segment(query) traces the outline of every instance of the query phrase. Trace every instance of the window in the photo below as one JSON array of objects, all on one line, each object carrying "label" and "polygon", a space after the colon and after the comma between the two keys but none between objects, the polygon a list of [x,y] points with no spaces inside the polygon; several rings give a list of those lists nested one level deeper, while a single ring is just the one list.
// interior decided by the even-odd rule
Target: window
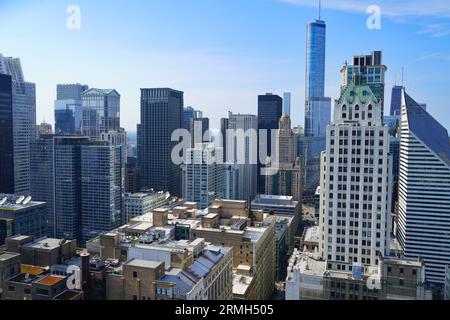
[{"label": "window", "polygon": [[133,278],[137,278],[138,276],[138,274],[135,270],[133,273]]}]

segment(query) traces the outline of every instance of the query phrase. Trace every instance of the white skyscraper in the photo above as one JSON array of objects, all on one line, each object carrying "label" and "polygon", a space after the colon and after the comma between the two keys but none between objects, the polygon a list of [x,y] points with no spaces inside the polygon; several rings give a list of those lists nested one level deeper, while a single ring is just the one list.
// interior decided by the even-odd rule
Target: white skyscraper
[{"label": "white skyscraper", "polygon": [[402,124],[400,154],[399,187],[399,201],[397,235],[406,257],[421,258],[425,261],[427,282],[443,285],[445,281],[445,267],[450,264],[450,148],[448,131],[407,94],[403,88],[402,93]]},{"label": "white skyscraper", "polygon": [[[257,193],[257,142],[258,120],[257,116],[254,115],[234,114],[230,112],[227,124],[226,151],[227,156],[226,161],[229,164],[237,164],[239,172],[239,183],[238,200],[244,200],[253,199]],[[229,137],[227,133],[232,133]]]},{"label": "white skyscraper", "polygon": [[20,60],[19,58],[3,57],[0,53],[0,73],[10,75],[12,78],[13,117],[14,163],[14,177],[15,193],[29,193],[30,166],[30,143],[36,139],[36,91],[34,83],[26,82],[23,73]]},{"label": "white skyscraper", "polygon": [[223,198],[225,194],[224,172],[225,166],[220,163],[223,158],[223,148],[216,147],[212,144],[202,143],[204,144],[198,144],[193,148],[187,149],[186,154],[186,161],[183,172],[185,185],[183,189],[185,193],[183,196],[187,201],[198,203],[200,209],[206,209],[215,198]]},{"label": "white skyscraper", "polygon": [[366,266],[379,265],[380,254],[385,255],[389,248],[391,224],[392,162],[389,152],[389,140],[388,127],[383,125],[381,114],[381,105],[367,85],[356,85],[352,83],[348,85],[335,105],[334,122],[327,128],[327,149],[322,154],[320,217],[320,228],[323,234],[320,238],[320,249],[322,256],[328,262],[328,269],[351,272],[355,264]]}]

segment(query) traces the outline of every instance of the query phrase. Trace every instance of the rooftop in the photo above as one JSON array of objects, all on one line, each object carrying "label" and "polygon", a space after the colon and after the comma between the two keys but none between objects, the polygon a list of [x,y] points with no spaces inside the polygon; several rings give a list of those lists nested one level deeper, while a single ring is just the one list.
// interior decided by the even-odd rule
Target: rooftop
[{"label": "rooftop", "polygon": [[41,238],[29,243],[25,244],[24,247],[27,248],[39,249],[48,250],[52,250],[58,248],[63,244],[63,240],[59,239],[47,238]]},{"label": "rooftop", "polygon": [[164,263],[160,262],[152,261],[147,260],[133,259],[124,264],[127,266],[140,267],[145,268],[149,268],[153,269],[157,268],[162,264]]},{"label": "rooftop", "polygon": [[12,258],[19,257],[20,257],[20,254],[13,253],[9,253],[5,252],[6,253],[0,254],[0,261],[6,261]]},{"label": "rooftop", "polygon": [[16,211],[30,208],[45,205],[45,202],[40,202],[32,201],[32,199],[33,198],[20,195],[4,194],[0,193],[0,210],[11,211]]},{"label": "rooftop", "polygon": [[62,276],[53,275],[49,275],[37,281],[35,282],[46,286],[52,286],[66,279],[66,277]]}]

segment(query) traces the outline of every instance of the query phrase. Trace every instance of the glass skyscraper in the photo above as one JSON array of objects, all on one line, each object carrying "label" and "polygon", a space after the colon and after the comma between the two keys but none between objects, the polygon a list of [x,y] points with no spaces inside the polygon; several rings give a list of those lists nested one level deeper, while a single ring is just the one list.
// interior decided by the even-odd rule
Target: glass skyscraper
[{"label": "glass skyscraper", "polygon": [[60,135],[63,134],[80,134],[82,129],[82,116],[83,114],[82,109],[81,94],[90,88],[86,85],[76,84],[59,84],[57,87],[57,99],[55,102],[55,133]]},{"label": "glass skyscraper", "polygon": [[172,151],[178,142],[171,141],[172,134],[175,130],[183,128],[183,92],[167,88],[153,88],[151,89],[141,89],[141,122],[138,128],[138,160],[141,172],[141,186],[145,189],[153,189],[156,191],[169,191],[172,195],[181,197],[181,170],[180,166],[173,163],[171,157]]},{"label": "glass skyscraper", "polygon": [[325,98],[325,69],[326,47],[326,23],[320,19],[307,25],[306,64],[306,77],[305,108],[305,135],[315,137],[325,137],[326,133],[326,128],[331,120],[331,98]]},{"label": "glass skyscraper", "polygon": [[26,82],[24,77],[20,59],[16,58],[4,57],[0,54],[0,74],[10,75],[12,80],[13,129],[14,157],[14,193],[20,194],[29,192],[29,183],[30,169],[29,165],[30,159],[30,144],[36,137],[36,92],[34,83]]},{"label": "glass skyscraper", "polygon": [[102,133],[113,131],[120,131],[120,95],[116,90],[106,89],[95,89],[93,88],[86,91],[81,94],[82,100],[83,118],[82,129],[83,135],[90,137],[93,140],[99,140]]},{"label": "glass skyscraper", "polygon": [[13,117],[12,92],[12,80],[10,75],[0,74],[0,193],[7,193],[11,194],[14,193],[14,162]]},{"label": "glass skyscraper", "polygon": [[[276,151],[272,147],[272,130],[278,130],[283,111],[283,99],[279,96],[268,93],[265,95],[260,95],[258,98],[258,130],[267,130],[267,138],[265,142],[265,146],[267,146],[267,156],[272,157],[272,153]],[[264,166],[265,160],[264,158],[262,163],[258,160],[258,181],[257,190],[259,194],[265,194],[265,176],[261,175],[261,170]],[[258,158],[260,157],[259,152],[260,148],[264,145],[264,141],[262,141],[260,136],[258,133]]]}]

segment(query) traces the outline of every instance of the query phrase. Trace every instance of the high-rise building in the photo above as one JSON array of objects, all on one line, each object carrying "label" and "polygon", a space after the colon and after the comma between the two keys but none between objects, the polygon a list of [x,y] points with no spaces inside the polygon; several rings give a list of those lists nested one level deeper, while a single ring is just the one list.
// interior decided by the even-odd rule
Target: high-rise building
[{"label": "high-rise building", "polygon": [[326,133],[326,128],[331,119],[331,99],[325,97],[325,70],[326,48],[326,25],[320,16],[320,7],[318,20],[307,25],[306,63],[306,75],[305,106],[305,135],[315,137],[324,137]]},{"label": "high-rise building", "polygon": [[93,88],[85,91],[81,94],[83,115],[82,130],[83,135],[88,137],[93,140],[99,140],[102,133],[113,131],[120,131],[120,95],[116,90],[106,89],[97,89]]},{"label": "high-rise building", "polygon": [[139,168],[137,164],[137,157],[127,157],[125,176],[125,192],[130,193],[136,193],[140,191],[140,173]]},{"label": "high-rise building", "polygon": [[425,261],[427,282],[438,285],[443,285],[445,281],[445,268],[450,262],[449,234],[450,216],[450,148],[448,131],[403,90],[402,95],[402,125],[400,149],[399,194],[397,237],[404,251],[405,256],[413,258],[421,257]]},{"label": "high-rise building", "polygon": [[379,266],[380,256],[389,253],[391,233],[392,161],[390,153],[388,128],[383,123],[381,101],[376,98],[369,86],[350,83],[343,91],[335,106],[334,122],[327,129],[327,149],[322,154],[320,217],[320,229],[322,233],[319,250],[323,259],[327,260],[327,269],[351,273],[356,265],[370,266]]},{"label": "high-rise building", "polygon": [[[267,138],[262,140],[262,136],[258,133],[258,159],[261,155],[261,147],[267,151],[265,154],[270,158],[276,151],[272,141],[272,130],[279,130],[279,122],[282,116],[283,106],[283,101],[280,96],[267,93],[268,94],[258,96],[258,131],[263,130],[267,130]],[[265,177],[262,173],[262,169],[265,167],[265,159],[261,159],[264,161],[258,161],[258,184],[257,189],[258,193],[263,194],[265,193]]]},{"label": "high-rise building", "polygon": [[285,92],[283,95],[283,113],[289,115],[287,116],[291,117],[291,98],[292,96],[290,92]]},{"label": "high-rise building", "polygon": [[57,87],[57,98],[55,101],[55,133],[59,135],[68,135],[81,134],[82,130],[83,115],[81,94],[90,88],[86,85],[76,84],[59,84]]},{"label": "high-rise building", "polygon": [[353,56],[353,64],[351,65],[346,64],[341,70],[342,78],[341,89],[343,90],[356,79],[360,84],[368,85],[375,96],[381,103],[382,107],[380,111],[384,116],[385,94],[385,74],[387,70],[386,66],[382,64],[382,51],[373,51],[371,55],[367,55]]},{"label": "high-rise building", "polygon": [[36,138],[36,91],[34,83],[26,82],[24,77],[20,59],[16,58],[4,57],[0,54],[0,74],[10,75],[12,80],[13,139],[14,145],[14,193],[20,194],[29,192],[29,181],[30,169],[29,165],[30,153],[30,143]]},{"label": "high-rise building", "polygon": [[36,126],[37,132],[37,137],[39,137],[43,135],[49,135],[53,134],[53,132],[52,125],[44,122]]},{"label": "high-rise building", "polygon": [[183,109],[183,128],[189,131],[190,131],[191,121],[191,120],[195,118],[195,116],[196,112],[194,108],[190,106],[187,107]]},{"label": "high-rise building", "polygon": [[191,147],[194,148],[196,144],[201,143],[206,143],[210,142],[210,135],[209,131],[210,127],[210,123],[209,118],[203,117],[203,113],[200,111],[195,111],[195,117],[190,120],[190,128],[189,130],[191,134],[192,139]]},{"label": "high-rise building", "polygon": [[392,90],[391,100],[390,111],[390,116],[392,116],[401,117],[402,101],[402,92],[404,89],[404,87],[395,85]]},{"label": "high-rise building", "polygon": [[81,243],[92,238],[96,233],[108,231],[120,225],[122,221],[123,165],[123,145],[115,146],[107,142],[92,142],[86,137],[64,136],[43,136],[35,141],[32,145],[31,162],[32,172],[31,177],[32,185],[31,194],[36,200],[48,202],[47,212],[48,234],[59,238],[76,239]]},{"label": "high-rise building", "polygon": [[226,141],[226,164],[238,165],[238,175],[239,183],[238,200],[244,200],[253,199],[257,193],[257,141],[258,121],[257,116],[253,115],[235,114],[229,111],[229,116],[226,122],[228,126],[223,130]]},{"label": "high-rise building", "polygon": [[80,242],[84,243],[99,234],[119,227],[124,219],[123,214],[123,163],[123,145],[114,146],[106,142],[96,142],[98,143],[85,144],[81,146],[81,237]]},{"label": "high-rise building", "polygon": [[172,151],[178,142],[171,141],[171,136],[174,131],[182,128],[183,124],[183,92],[167,88],[156,88],[154,89],[141,89],[141,121],[138,132],[138,158],[141,174],[141,184],[144,189],[153,189],[156,191],[167,191],[176,196],[181,196],[181,167],[172,162],[171,155]]},{"label": "high-rise building", "polygon": [[14,193],[14,143],[13,120],[12,82],[11,76],[9,75],[0,74],[0,193]]},{"label": "high-rise building", "polygon": [[[266,194],[272,195],[293,196],[294,200],[301,202],[302,196],[302,168],[301,159],[296,157],[294,134],[291,128],[291,121],[288,115],[284,114],[280,120],[278,137],[279,143],[279,153],[277,161],[278,163],[274,166],[272,174],[266,175],[265,178],[265,188]],[[270,162],[271,166],[274,163]]]},{"label": "high-rise building", "polygon": [[133,193],[129,193],[125,194],[124,201],[125,215],[125,219],[124,223],[128,223],[131,219],[147,214],[151,213],[152,210],[162,207],[168,204],[171,198],[170,194],[167,192],[161,192],[147,191],[145,192]]},{"label": "high-rise building", "polygon": [[187,149],[186,160],[183,171],[184,178],[183,180],[185,184],[183,198],[188,201],[198,203],[200,209],[204,209],[208,208],[212,201],[217,198],[223,198],[225,195],[225,189],[224,172],[225,166],[218,159],[222,159],[223,148],[213,146],[213,144],[208,144],[198,144],[193,148]]}]

